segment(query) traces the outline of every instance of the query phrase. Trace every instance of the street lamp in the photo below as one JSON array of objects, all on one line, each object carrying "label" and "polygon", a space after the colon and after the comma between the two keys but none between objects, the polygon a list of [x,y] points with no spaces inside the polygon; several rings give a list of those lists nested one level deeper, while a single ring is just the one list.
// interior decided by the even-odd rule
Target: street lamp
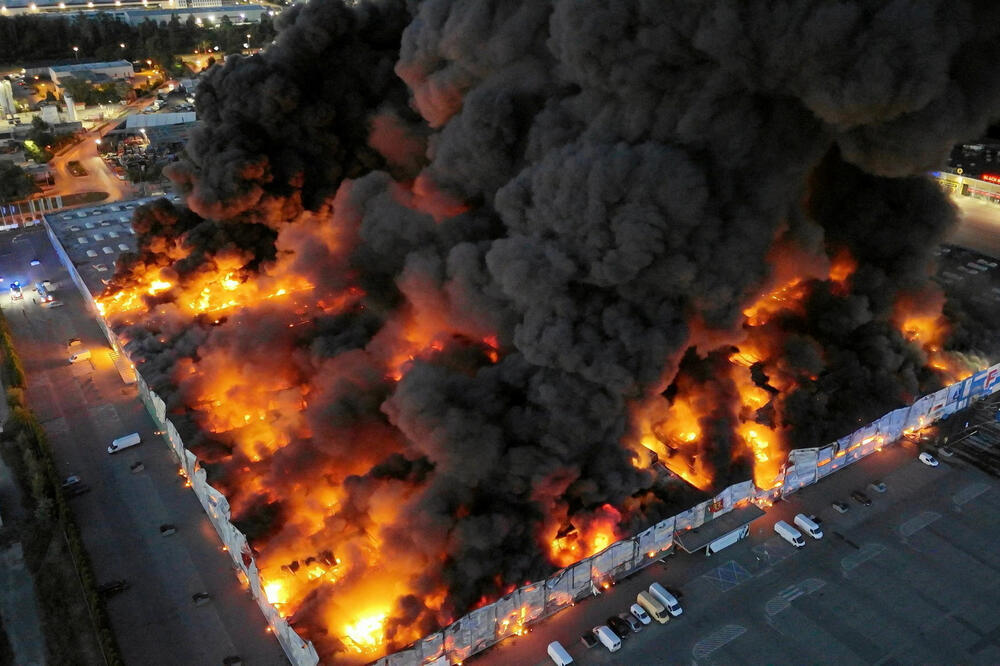
[{"label": "street lamp", "polygon": [[124,43],[120,43],[120,48],[124,49],[126,48],[126,44]]},{"label": "street lamp", "polygon": [[76,59],[77,63],[79,61],[79,57],[78,53],[79,51],[79,47],[77,46],[73,46],[72,49],[74,52]]}]

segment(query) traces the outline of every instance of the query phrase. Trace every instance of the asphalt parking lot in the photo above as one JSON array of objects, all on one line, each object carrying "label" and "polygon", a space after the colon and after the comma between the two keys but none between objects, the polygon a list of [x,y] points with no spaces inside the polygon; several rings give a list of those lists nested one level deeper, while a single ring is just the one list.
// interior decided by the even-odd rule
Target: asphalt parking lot
[{"label": "asphalt parking lot", "polygon": [[[139,665],[220,664],[226,656],[240,656],[243,664],[271,666],[288,663],[249,592],[239,584],[231,563],[194,493],[185,486],[171,452],[160,440],[134,386],[125,386],[115,366],[112,352],[64,268],[59,263],[45,231],[39,228],[0,235],[0,273],[8,281],[17,278],[25,284],[23,300],[12,300],[6,287],[0,298],[27,375],[28,401],[48,434],[60,476],[78,475],[89,491],[69,499],[99,583],[126,579],[130,587],[107,601],[107,609],[126,663]],[[110,457],[105,450],[111,439],[133,432],[141,433],[143,443]],[[48,279],[63,307],[42,308],[31,285]],[[70,365],[67,340],[81,338],[80,348],[92,351],[91,359]],[[161,527],[170,524],[177,531],[165,534]],[[198,594],[208,594],[208,604],[195,599]]]},{"label": "asphalt parking lot", "polygon": [[[982,462],[1000,454],[1000,430],[993,425],[995,406],[974,410],[967,430],[965,415],[954,415],[950,438],[954,454],[932,468],[917,461],[918,444],[906,441],[873,455],[776,504],[751,525],[750,537],[711,557],[679,553],[615,586],[611,592],[549,618],[524,636],[505,642],[468,661],[485,664],[549,664],[545,645],[559,639],[579,664],[809,664],[1000,663],[1000,482]],[[683,615],[664,626],[653,624],[625,639],[622,651],[612,654],[600,645],[588,650],[578,638],[583,631],[626,609],[636,593],[654,580],[682,594]],[[772,532],[776,520],[790,521],[798,513],[814,514],[822,521],[825,537],[798,550]],[[873,500],[869,507],[849,498],[852,490],[862,490]],[[850,509],[842,515],[830,506],[835,499],[848,503]],[[867,488],[874,479],[886,482],[885,494]],[[975,430],[975,439],[955,440]],[[923,445],[936,452],[935,441]]]}]

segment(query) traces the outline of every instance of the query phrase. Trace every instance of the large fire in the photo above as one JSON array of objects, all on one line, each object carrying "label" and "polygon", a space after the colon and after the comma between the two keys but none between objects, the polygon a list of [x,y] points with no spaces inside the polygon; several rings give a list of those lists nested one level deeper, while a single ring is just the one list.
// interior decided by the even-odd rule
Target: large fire
[{"label": "large fire", "polygon": [[[504,354],[496,334],[471,321],[455,319],[447,296],[428,284],[408,285],[410,303],[397,311],[356,357],[330,359],[269,355],[268,346],[232,348],[228,332],[262,322],[274,322],[268,343],[284,348],[321,319],[362,304],[365,292],[350,283],[338,294],[321,294],[283,258],[261,272],[244,269],[245,257],[231,252],[182,277],[166,266],[135,264],[127,285],[98,299],[101,313],[116,326],[142,317],[207,321],[213,334],[201,345],[195,358],[181,358],[174,367],[174,379],[202,431],[225,444],[202,455],[208,465],[222,464],[230,471],[219,482],[230,498],[234,515],[257,515],[280,502],[280,532],[264,530],[258,560],[266,597],[285,617],[308,614],[310,626],[321,626],[337,640],[340,652],[365,661],[422,636],[422,628],[393,621],[393,601],[415,595],[440,626],[456,618],[444,587],[413,584],[438,564],[436,556],[398,543],[398,534],[385,528],[398,523],[406,506],[417,497],[419,484],[405,478],[374,479],[364,490],[368,520],[362,527],[350,520],[358,494],[358,479],[396,447],[396,434],[378,425],[341,431],[335,426],[318,432],[312,409],[353,392],[402,382],[417,359],[427,359],[461,346],[477,350],[482,365],[496,364]],[[780,319],[801,316],[815,277],[778,270],[774,285],[744,309],[743,336],[724,357],[717,358],[707,378],[678,380],[673,395],[655,394],[632,403],[633,429],[625,446],[649,452],[679,478],[700,491],[711,491],[716,481],[718,422],[731,422],[732,458],[747,460],[758,488],[780,486],[781,466],[787,451],[780,416],[761,417],[775,410],[775,396],[815,377],[790,374],[777,363],[774,352],[781,339]],[[539,538],[553,566],[564,567],[603,550],[623,536],[624,508],[605,504],[570,516],[564,507],[549,517]],[[933,366],[951,374],[947,353],[941,351],[945,332],[939,307],[920,310],[901,302],[897,317],[902,335],[925,350]],[[322,464],[289,467],[284,457],[291,444],[305,440],[324,453]],[[830,265],[828,281],[832,290],[843,290],[856,263],[842,251]],[[309,378],[343,374],[348,364],[354,368],[334,390]],[[498,580],[495,594],[482,596],[485,604],[511,588],[508,581]],[[358,445],[344,447],[323,439],[351,438]],[[511,616],[511,631],[522,631],[523,621]],[[637,455],[636,466],[647,466],[650,459]]]}]

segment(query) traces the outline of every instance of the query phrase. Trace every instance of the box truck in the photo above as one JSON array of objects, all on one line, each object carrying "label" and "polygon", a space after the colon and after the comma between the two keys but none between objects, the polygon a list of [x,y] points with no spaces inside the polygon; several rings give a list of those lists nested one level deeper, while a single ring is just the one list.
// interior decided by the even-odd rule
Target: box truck
[{"label": "box truck", "polygon": [[649,587],[649,593],[663,605],[672,616],[678,616],[682,614],[682,609],[675,597],[658,583],[654,582]]},{"label": "box truck", "polygon": [[557,640],[548,645],[548,654],[556,666],[565,666],[574,663],[572,657],[564,647]]},{"label": "box truck", "polygon": [[804,547],[805,543],[801,533],[796,529],[784,521],[777,521],[774,526],[774,531],[786,541],[798,548]]},{"label": "box truck", "polygon": [[141,440],[139,433],[133,433],[128,435],[115,439],[107,449],[108,454],[113,454],[125,449],[139,444]]},{"label": "box truck", "polygon": [[654,619],[663,625],[669,621],[670,616],[665,606],[647,592],[644,591],[637,594],[637,603]]},{"label": "box truck", "polygon": [[794,521],[795,525],[815,539],[821,539],[823,536],[823,532],[819,525],[812,519],[804,514],[800,513],[795,516]]},{"label": "box truck", "polygon": [[594,634],[603,645],[611,652],[615,652],[621,649],[622,643],[620,638],[606,625],[599,625],[594,630]]}]

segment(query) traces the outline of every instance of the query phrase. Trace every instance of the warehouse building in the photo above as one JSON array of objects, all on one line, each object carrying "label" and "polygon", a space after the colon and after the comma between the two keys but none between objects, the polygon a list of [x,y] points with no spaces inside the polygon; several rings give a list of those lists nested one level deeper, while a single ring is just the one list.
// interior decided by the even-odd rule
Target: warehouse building
[{"label": "warehouse building", "polygon": [[49,76],[54,83],[59,85],[61,78],[69,77],[92,81],[100,80],[102,76],[113,79],[130,81],[135,75],[135,71],[131,62],[123,60],[108,62],[80,63],[50,66],[48,70]]}]

